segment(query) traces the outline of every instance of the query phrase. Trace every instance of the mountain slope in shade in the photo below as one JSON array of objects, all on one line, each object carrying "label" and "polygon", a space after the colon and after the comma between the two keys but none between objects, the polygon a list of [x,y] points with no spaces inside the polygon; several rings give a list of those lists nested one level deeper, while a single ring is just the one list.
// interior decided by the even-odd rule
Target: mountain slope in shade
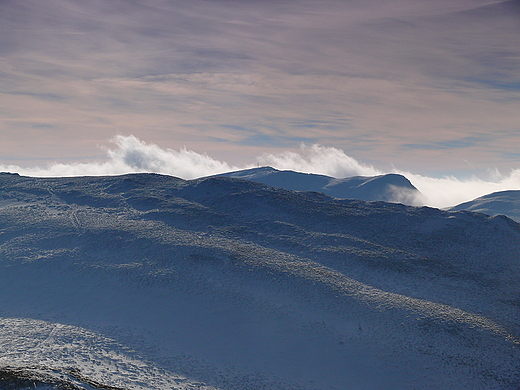
[{"label": "mountain slope in shade", "polygon": [[451,212],[379,202],[334,199],[319,193],[290,191],[243,180],[216,178],[187,181],[167,176],[144,174],[111,177],[40,179],[0,173],[0,377],[15,384],[31,378],[42,390],[49,383],[61,383],[63,388],[168,389],[270,390],[417,389],[517,389],[520,382],[520,324],[518,313],[520,290],[520,225],[504,217],[492,217],[470,212]]},{"label": "mountain slope in shade", "polygon": [[451,208],[452,211],[465,210],[484,213],[492,216],[499,215],[504,215],[520,223],[520,190],[510,190],[508,191],[503,191],[492,193],[458,205],[452,208]]},{"label": "mountain slope in shade", "polygon": [[406,177],[398,174],[387,174],[373,177],[357,176],[348,178],[338,179],[324,175],[304,173],[287,170],[282,171],[269,167],[260,167],[221,174],[215,176],[220,176],[244,179],[276,187],[299,191],[307,191],[322,192],[332,197],[356,199],[368,201],[382,201],[412,205],[424,205],[424,197],[410,182]]}]

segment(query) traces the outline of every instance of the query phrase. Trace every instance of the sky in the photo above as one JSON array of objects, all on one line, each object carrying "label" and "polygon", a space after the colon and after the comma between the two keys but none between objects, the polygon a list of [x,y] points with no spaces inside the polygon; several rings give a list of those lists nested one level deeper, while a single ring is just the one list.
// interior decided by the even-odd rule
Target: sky
[{"label": "sky", "polygon": [[35,175],[114,174],[130,171],[154,171],[190,178],[263,164],[336,176],[401,172],[430,193],[431,205],[441,206],[502,189],[520,189],[520,1],[472,0],[138,0],[4,0],[0,2],[0,169]]}]

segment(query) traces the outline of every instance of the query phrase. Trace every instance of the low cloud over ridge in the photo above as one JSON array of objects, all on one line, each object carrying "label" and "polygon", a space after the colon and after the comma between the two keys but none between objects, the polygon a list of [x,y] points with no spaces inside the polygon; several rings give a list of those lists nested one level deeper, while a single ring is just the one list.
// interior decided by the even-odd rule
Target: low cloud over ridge
[{"label": "low cloud over ridge", "polygon": [[384,172],[373,167],[359,162],[339,149],[315,144],[310,146],[302,145],[299,153],[287,151],[276,154],[266,154],[256,157],[256,161],[244,166],[234,166],[201,153],[183,148],[179,150],[163,149],[157,145],[145,142],[132,135],[128,136],[118,135],[111,141],[117,147],[107,150],[108,160],[103,162],[61,164],[55,163],[45,167],[24,168],[13,165],[0,165],[0,171],[14,172],[24,175],[42,177],[69,176],[95,176],[145,172],[160,173],[188,179],[192,179],[242,169],[251,168],[258,165],[269,165],[275,168],[292,170],[301,172],[322,174],[338,178],[354,176],[372,176],[387,173],[400,173],[407,177],[427,198],[426,204],[435,207],[449,207],[495,191],[520,189],[520,169],[515,169],[505,176],[497,172],[493,180],[485,180],[478,177],[462,180],[452,177],[434,178],[395,169],[391,172]]},{"label": "low cloud over ridge", "polygon": [[360,163],[353,158],[347,155],[340,149],[315,144],[309,147],[302,144],[300,153],[286,151],[278,154],[264,154],[256,158],[259,163],[281,169],[293,170],[301,172],[322,174],[338,178],[357,176],[371,176],[383,174],[379,171],[371,166]]},{"label": "low cloud over ridge", "polygon": [[241,169],[212,158],[206,154],[202,154],[183,148],[178,151],[170,149],[162,149],[157,145],[145,142],[132,135],[128,136],[119,135],[110,140],[117,148],[107,150],[108,159],[104,162],[80,163],[55,163],[45,167],[24,168],[12,165],[0,165],[0,170],[19,173],[25,175],[43,177],[74,176],[91,176],[114,175],[129,173],[159,173],[189,179]]}]

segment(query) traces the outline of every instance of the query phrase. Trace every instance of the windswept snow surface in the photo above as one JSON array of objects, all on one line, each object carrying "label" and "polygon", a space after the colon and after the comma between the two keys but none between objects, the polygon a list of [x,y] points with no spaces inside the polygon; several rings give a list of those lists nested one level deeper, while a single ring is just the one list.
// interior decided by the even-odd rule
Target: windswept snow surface
[{"label": "windswept snow surface", "polygon": [[407,178],[399,174],[387,174],[375,176],[357,176],[339,179],[323,175],[298,172],[287,170],[281,171],[271,167],[259,167],[216,175],[218,176],[238,178],[296,191],[310,191],[321,192],[333,197],[355,199],[369,201],[384,201],[418,206],[424,205],[425,197],[411,183]]},{"label": "windswept snow surface", "polygon": [[471,201],[460,204],[450,209],[455,211],[460,210],[466,210],[484,213],[492,216],[499,215],[505,215],[514,220],[520,223],[520,190],[510,190],[506,191],[495,192],[478,198]]},{"label": "windswept snow surface", "polygon": [[[518,389],[520,385],[520,225],[507,218],[467,212],[451,212],[379,202],[334,199],[319,193],[296,192],[241,180],[219,177],[189,181],[153,174],[74,178],[32,178],[0,173],[0,378],[4,378],[0,388],[28,382],[40,389],[63,388],[262,390],[429,389]],[[5,379],[23,373],[11,382]]]}]

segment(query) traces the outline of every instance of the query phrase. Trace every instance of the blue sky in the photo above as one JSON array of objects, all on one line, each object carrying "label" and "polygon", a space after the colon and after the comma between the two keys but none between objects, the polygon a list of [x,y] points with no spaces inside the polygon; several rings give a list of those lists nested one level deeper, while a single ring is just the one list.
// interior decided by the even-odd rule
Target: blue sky
[{"label": "blue sky", "polygon": [[275,155],[299,151],[301,143],[337,148],[349,156],[380,171],[396,169],[432,176],[453,175],[461,177],[497,170],[505,174],[520,167],[520,1],[448,0],[300,0],[184,1],[168,0],[5,0],[0,3],[0,164],[24,167],[109,161],[106,149],[115,135],[132,136],[165,149],[180,150],[184,147],[236,167],[254,163],[266,153]]}]

